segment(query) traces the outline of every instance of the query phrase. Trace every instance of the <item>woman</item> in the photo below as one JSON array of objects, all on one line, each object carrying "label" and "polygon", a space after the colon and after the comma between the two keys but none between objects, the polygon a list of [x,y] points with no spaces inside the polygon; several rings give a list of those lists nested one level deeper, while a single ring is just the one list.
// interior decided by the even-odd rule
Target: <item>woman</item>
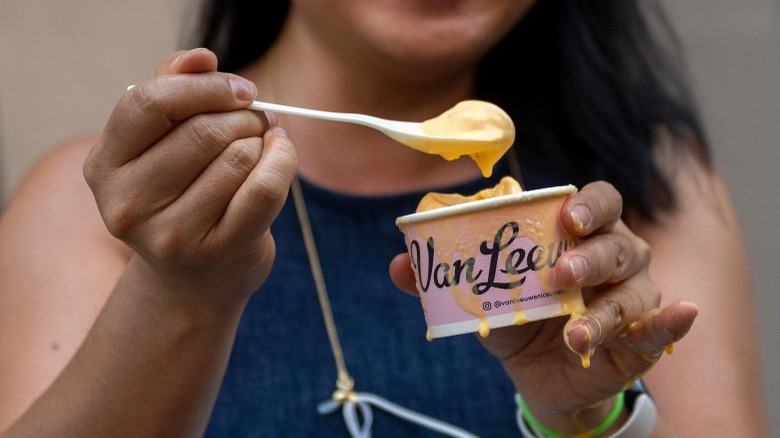
[{"label": "woman", "polygon": [[[161,61],[154,78],[134,86],[118,103],[102,135],[56,149],[33,168],[4,214],[0,235],[3,303],[0,359],[3,365],[0,425],[10,436],[34,434],[81,435],[334,435],[347,433],[340,415],[317,415],[314,407],[331,396],[338,375],[335,403],[355,408],[356,391],[366,391],[482,435],[508,436],[523,429],[546,429],[565,434],[597,432],[607,436],[636,421],[635,407],[621,405],[621,392],[642,374],[658,408],[652,431],[657,436],[761,435],[763,431],[748,278],[739,231],[724,186],[709,162],[701,133],[678,80],[658,45],[645,39],[656,22],[645,21],[636,3],[622,1],[378,2],[304,0],[273,4],[212,2],[203,42],[218,51],[224,73],[217,72],[217,55],[203,48],[177,53]],[[562,286],[583,286],[589,311],[571,323],[558,319],[495,331],[481,343],[467,335],[425,343],[423,318],[415,299],[393,292],[390,277],[401,290],[414,291],[408,257],[390,258],[405,249],[393,218],[411,211],[424,192],[435,190],[467,192],[491,185],[468,160],[446,161],[416,152],[362,127],[244,111],[252,99],[404,120],[425,120],[472,96],[493,101],[509,111],[519,128],[516,149],[526,187],[572,182],[582,187],[562,208],[561,220],[582,242],[559,260],[554,274]],[[312,230],[332,312],[318,303],[303,235]],[[374,431],[403,436],[425,433],[425,429],[392,415],[374,413]],[[298,208],[285,198],[296,173],[301,176]],[[685,336],[698,312],[699,320],[673,354],[657,363],[665,347]],[[516,425],[513,393],[521,394],[525,412]],[[321,309],[339,328],[329,336],[320,320]],[[579,354],[595,351],[590,369],[582,368]],[[511,173],[513,165],[501,162],[495,175]],[[311,229],[297,215],[309,214]],[[81,162],[89,187],[80,179]]]}]

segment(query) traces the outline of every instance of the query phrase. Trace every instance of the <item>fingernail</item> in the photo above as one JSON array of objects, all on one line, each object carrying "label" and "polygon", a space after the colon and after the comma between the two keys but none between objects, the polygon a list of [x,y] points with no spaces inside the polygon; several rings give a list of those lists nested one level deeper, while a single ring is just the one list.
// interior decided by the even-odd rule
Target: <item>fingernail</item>
[{"label": "fingernail", "polygon": [[593,338],[590,328],[583,322],[574,324],[566,334],[567,343],[570,349],[579,354],[588,352],[592,347]]},{"label": "fingernail", "polygon": [[681,303],[692,308],[698,313],[699,309],[698,305],[696,303],[689,301],[681,301]]},{"label": "fingernail", "polygon": [[278,125],[278,118],[276,114],[270,111],[265,111],[263,112],[270,126],[273,126]]},{"label": "fingernail", "polygon": [[590,210],[586,206],[582,205],[574,205],[571,209],[570,214],[573,222],[577,231],[582,231],[591,223],[592,217]]},{"label": "fingernail", "polygon": [[229,81],[231,88],[235,96],[240,100],[245,101],[249,101],[253,100],[256,94],[256,88],[254,84],[250,81],[243,78],[238,77],[232,78]]},{"label": "fingernail", "polygon": [[206,50],[202,48],[195,48],[193,49],[185,50],[180,53],[171,63],[171,65],[175,65],[177,63],[182,59],[188,55],[194,52],[201,50]]},{"label": "fingernail", "polygon": [[583,324],[583,325],[578,326],[583,333],[582,332],[583,339],[586,343],[588,347],[589,348],[593,347],[591,345],[593,341],[593,339],[591,331],[587,325]]},{"label": "fingernail", "polygon": [[581,282],[588,274],[588,267],[587,263],[583,257],[578,256],[574,256],[569,259],[569,266],[572,272],[572,276],[577,283]]},{"label": "fingernail", "polygon": [[274,135],[284,137],[288,137],[286,130],[282,127],[278,125],[271,127],[268,132]]},{"label": "fingernail", "polygon": [[190,50],[185,50],[187,51],[182,51],[171,63],[170,65],[172,66],[176,64],[186,55],[192,51]]}]

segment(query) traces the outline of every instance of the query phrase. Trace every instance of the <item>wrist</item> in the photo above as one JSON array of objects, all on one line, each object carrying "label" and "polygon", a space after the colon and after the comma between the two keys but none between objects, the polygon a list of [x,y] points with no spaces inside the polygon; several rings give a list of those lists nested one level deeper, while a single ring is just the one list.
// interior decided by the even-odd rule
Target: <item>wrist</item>
[{"label": "wrist", "polygon": [[624,407],[624,393],[620,393],[615,396],[585,408],[566,413],[554,412],[544,413],[540,410],[533,411],[517,393],[516,398],[518,409],[518,421],[525,421],[540,437],[563,438],[572,436],[583,437],[598,437],[618,429],[625,421],[628,416]]},{"label": "wrist", "polygon": [[249,297],[238,296],[230,290],[222,290],[204,281],[198,282],[197,279],[186,278],[159,270],[136,254],[129,261],[120,279],[114,292],[124,296],[144,308],[150,313],[157,313],[199,326],[210,325],[224,325],[227,321],[239,318]]},{"label": "wrist", "polygon": [[[642,438],[650,437],[655,428],[657,419],[657,410],[651,397],[641,380],[637,380],[630,388],[621,394],[623,398],[621,406],[613,404],[611,414],[615,413],[619,407],[620,411],[614,420],[608,415],[602,423],[594,429],[572,435],[563,434],[544,426],[534,418],[529,422],[530,411],[523,411],[528,408],[522,403],[519,394],[515,394],[518,403],[517,416],[518,425],[524,437],[532,438],[575,437]],[[554,427],[558,427],[558,423],[547,423]],[[538,428],[529,423],[535,423]]]}]

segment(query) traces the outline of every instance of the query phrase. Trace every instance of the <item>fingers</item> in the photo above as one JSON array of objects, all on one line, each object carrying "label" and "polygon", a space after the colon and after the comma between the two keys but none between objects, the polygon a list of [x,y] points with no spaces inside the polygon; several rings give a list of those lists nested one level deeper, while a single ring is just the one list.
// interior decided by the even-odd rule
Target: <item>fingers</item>
[{"label": "fingers", "polygon": [[597,182],[588,185],[567,199],[561,209],[561,220],[567,231],[579,239],[578,246],[564,253],[556,264],[554,274],[556,280],[561,287],[576,287],[597,286],[603,284],[615,284],[636,274],[648,266],[651,252],[646,242],[632,233],[621,220],[622,206],[622,198],[612,185],[604,182]]},{"label": "fingers", "polygon": [[[696,315],[695,306],[689,303],[676,303],[662,310],[656,309],[660,303],[660,292],[650,277],[648,271],[651,251],[649,245],[630,230],[621,219],[623,198],[610,184],[601,182],[587,185],[579,192],[568,198],[561,209],[561,219],[565,229],[578,239],[578,245],[562,254],[554,269],[554,275],[559,287],[582,287],[587,308],[583,314],[570,320],[564,328],[565,340],[570,349],[582,356],[584,365],[597,346],[604,345],[607,349],[612,362],[624,376],[633,377],[645,371],[660,355],[666,346],[685,335]],[[620,349],[614,345],[624,345]]]},{"label": "fingers", "polygon": [[215,228],[215,233],[237,233],[247,235],[262,233],[268,228],[283,206],[297,167],[297,156],[293,145],[283,128],[276,126],[266,132],[263,138],[263,152],[258,164],[254,167],[230,200],[228,204],[223,217]]},{"label": "fingers", "polygon": [[[263,150],[263,137],[255,136],[246,138],[241,138],[231,142],[219,154],[197,177],[169,209],[172,216],[178,218],[179,226],[184,229],[193,230],[195,235],[207,236],[209,231],[220,219],[224,214],[233,196],[260,161]],[[195,209],[199,210],[197,215],[187,213]]]},{"label": "fingers", "polygon": [[[267,127],[262,113],[243,110],[223,113],[198,115],[187,120],[142,154],[123,166],[102,168],[90,175],[88,169],[89,163],[85,164],[85,172],[98,199],[102,214],[110,231],[119,238],[132,238],[132,230],[139,223],[175,203],[207,212],[218,204],[190,201],[191,197],[178,198],[188,191],[204,196],[206,200],[232,195],[240,183],[235,181],[236,170],[249,161],[252,169],[259,159],[260,152],[259,148],[247,158],[246,142],[234,143],[243,139],[260,138]],[[192,187],[199,178],[201,183]]]},{"label": "fingers", "polygon": [[554,276],[559,286],[568,288],[594,286],[605,284],[614,284],[637,274],[648,266],[651,258],[651,251],[649,245],[642,239],[632,233],[624,223],[621,221],[612,226],[612,232],[594,235],[587,239],[581,240],[577,246],[565,252],[559,259],[554,268]]},{"label": "fingers", "polygon": [[235,75],[220,73],[213,53],[199,49],[170,55],[159,64],[155,78],[136,85],[119,100],[100,138],[85,161],[84,172],[108,230],[135,250],[150,268],[194,290],[223,290],[254,291],[270,267],[274,256],[274,242],[268,228],[281,209],[297,166],[297,158],[292,144],[280,127],[271,128],[265,113],[245,109],[257,92],[252,83]]},{"label": "fingers", "polygon": [[589,298],[586,311],[577,318],[573,318],[566,324],[564,331],[568,345],[571,349],[579,354],[589,354],[596,346],[601,345],[621,334],[625,333],[630,324],[641,319],[649,309],[656,309],[660,301],[660,292],[645,272],[609,288],[604,289]]},{"label": "fingers", "polygon": [[[210,114],[202,114],[192,117],[179,125],[162,140],[127,165],[125,171],[132,181],[148,181],[152,177],[155,184],[147,183],[138,186],[139,194],[151,203],[161,207],[167,205],[167,201],[178,196],[220,155],[236,152],[236,148],[230,148],[231,144],[239,140],[255,137],[260,138],[268,127],[267,122],[262,113],[245,110]],[[217,187],[221,185],[219,180],[215,180]],[[227,173],[234,171],[226,168]]]},{"label": "fingers", "polygon": [[[264,138],[270,125],[265,114],[244,109],[256,94],[255,85],[241,77],[217,72],[217,60],[213,53],[203,48],[169,55],[159,63],[155,78],[136,85],[120,99],[103,132],[84,164],[85,176],[95,195],[107,226],[113,234],[129,243],[138,242],[140,247],[147,245],[163,254],[175,253],[186,247],[185,241],[222,235],[221,245],[238,235],[237,226],[252,230],[252,236],[261,235],[281,208],[297,164],[293,147],[280,128],[268,138]],[[218,224],[230,224],[233,231],[219,229]],[[157,239],[148,239],[153,235],[164,236]],[[153,231],[167,229],[168,233]]]},{"label": "fingers", "polygon": [[91,157],[100,157],[107,163],[93,158],[97,167],[113,168],[123,164],[139,155],[179,123],[197,114],[237,110],[246,107],[256,96],[256,88],[252,82],[233,74],[217,73],[217,56],[205,49],[195,49],[190,51],[176,52],[163,59],[158,66],[155,78],[138,84],[124,94],[117,104]]},{"label": "fingers", "polygon": [[397,288],[412,295],[417,295],[416,281],[412,267],[410,258],[407,253],[397,254],[390,263],[389,270],[391,279]]},{"label": "fingers", "polygon": [[273,127],[262,137],[243,138],[230,143],[222,152],[165,212],[165,218],[157,219],[155,223],[175,219],[177,228],[188,231],[184,233],[170,233],[165,242],[165,247],[178,248],[188,246],[183,240],[197,238],[204,254],[212,253],[215,248],[227,244],[232,245],[255,241],[264,236],[283,205],[297,165],[294,147],[281,127]]},{"label": "fingers", "polygon": [[658,357],[674,343],[683,338],[688,332],[698,314],[698,308],[694,303],[682,301],[676,301],[664,308],[650,312],[642,319],[630,325],[625,339],[639,355],[648,361]]},{"label": "fingers", "polygon": [[610,228],[619,221],[622,213],[622,197],[612,185],[605,182],[596,182],[587,185],[578,192],[570,196],[564,203],[561,210],[561,220],[567,231],[577,238],[588,235],[599,230]]},{"label": "fingers", "polygon": [[170,74],[193,73],[199,73],[217,70],[217,58],[215,54],[207,49],[203,48],[198,48],[190,50],[186,50],[175,52],[163,58],[156,69],[155,76],[160,76]]},{"label": "fingers", "polygon": [[639,320],[631,324],[623,334],[612,342],[606,345],[603,353],[593,357],[601,361],[610,362],[617,373],[623,380],[631,382],[642,375],[659,360],[665,351],[670,351],[672,345],[685,336],[690,329],[698,313],[697,305],[689,302],[677,301],[662,309],[654,309],[648,312]]},{"label": "fingers", "polygon": [[139,84],[130,90],[120,99],[108,121],[97,147],[97,151],[102,157],[110,158],[110,162],[102,163],[107,167],[117,167],[138,156],[175,126],[187,119],[198,114],[232,111],[246,107],[256,95],[256,87],[249,81],[234,75],[213,72],[189,76],[183,75],[172,75],[160,77]]}]

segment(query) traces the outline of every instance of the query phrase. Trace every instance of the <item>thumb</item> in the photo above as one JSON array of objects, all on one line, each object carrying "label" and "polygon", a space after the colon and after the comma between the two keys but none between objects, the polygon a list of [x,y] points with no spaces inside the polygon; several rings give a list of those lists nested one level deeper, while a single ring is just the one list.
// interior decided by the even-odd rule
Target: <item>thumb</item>
[{"label": "thumb", "polygon": [[216,55],[210,50],[203,48],[198,48],[190,50],[184,50],[175,52],[167,56],[161,60],[156,69],[155,76],[171,74],[192,73],[201,73],[215,71],[217,70],[218,61]]},{"label": "thumb", "polygon": [[389,272],[392,280],[396,287],[403,291],[412,295],[417,295],[416,282],[413,269],[412,271],[411,261],[407,253],[403,253],[397,255],[391,262],[389,268]]}]

